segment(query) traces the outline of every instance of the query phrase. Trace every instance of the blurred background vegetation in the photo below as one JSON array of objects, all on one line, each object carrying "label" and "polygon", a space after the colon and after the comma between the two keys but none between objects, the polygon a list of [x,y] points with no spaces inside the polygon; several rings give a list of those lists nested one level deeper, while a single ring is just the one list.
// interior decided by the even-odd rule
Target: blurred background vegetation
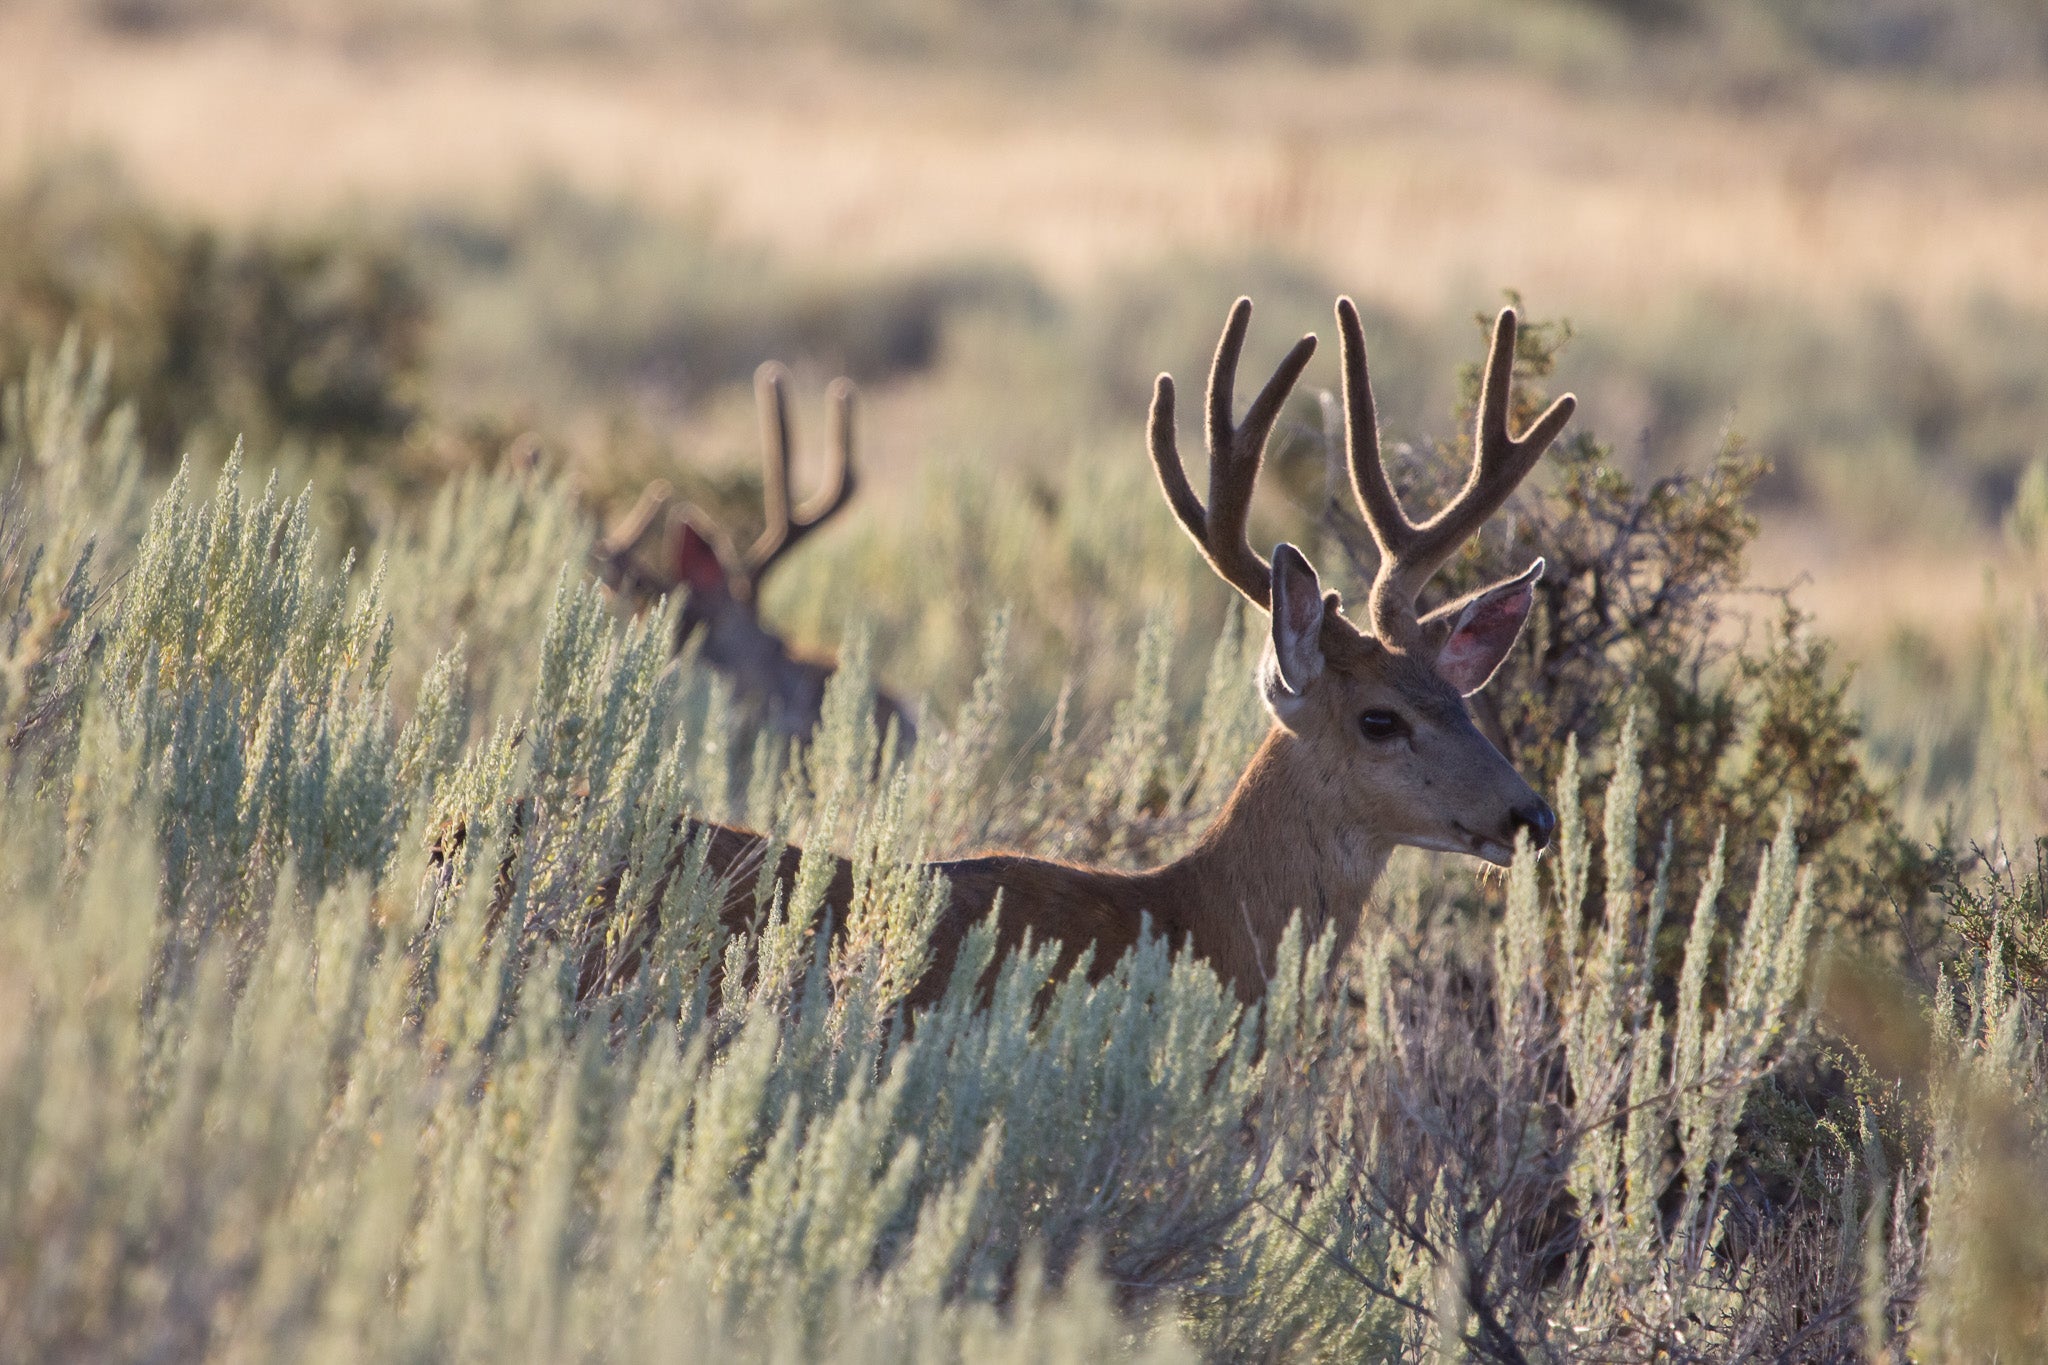
[{"label": "blurred background vegetation", "polygon": [[966,465],[1055,484],[1068,457],[1127,453],[1154,369],[1191,370],[1230,296],[1254,292],[1273,331],[1322,325],[1330,294],[1347,290],[1367,305],[1393,434],[1419,440],[1447,430],[1472,317],[1512,288],[1577,331],[1557,370],[1632,474],[1704,468],[1731,432],[1765,460],[1757,569],[1775,585],[1810,577],[1806,604],[1870,674],[1859,695],[1907,745],[1906,691],[1943,680],[1981,614],[1984,556],[2040,446],[2048,280],[2037,227],[2048,207],[2048,11],[2033,0],[1740,0],[1471,0],[1421,7],[1356,0],[1098,0],[1027,7],[923,1],[369,0],[326,6],[283,0],[13,0],[1,5],[0,210],[11,251],[0,267],[0,355],[11,367],[75,323],[108,344],[160,468],[221,433],[329,472],[326,515],[355,541],[435,480],[532,432],[604,509],[653,471],[720,486],[743,508],[751,436],[745,379],[763,358],[785,359],[813,384],[843,370],[869,387],[871,479],[855,520],[902,540],[930,471]]},{"label": "blurred background vegetation", "polygon": [[1902,71],[1959,79],[2037,71],[2048,58],[2048,20],[2030,0],[1887,0],[1869,5],[1830,0],[1529,0],[1506,6],[1460,0],[1423,14],[1384,0],[1075,0],[1025,7],[957,0],[605,0],[517,0],[368,0],[338,8],[297,0],[89,0],[84,7],[96,21],[121,32],[156,34],[212,23],[252,21],[371,40],[404,41],[445,37],[477,38],[511,47],[615,49],[649,41],[825,41],[853,52],[957,56],[1058,63],[1074,60],[1075,45],[1107,41],[1200,58],[1235,56],[1249,43],[1328,63],[1385,55],[1483,63],[1568,63],[1577,71],[1617,65],[1632,46],[1664,58],[1690,42],[1721,63]]}]

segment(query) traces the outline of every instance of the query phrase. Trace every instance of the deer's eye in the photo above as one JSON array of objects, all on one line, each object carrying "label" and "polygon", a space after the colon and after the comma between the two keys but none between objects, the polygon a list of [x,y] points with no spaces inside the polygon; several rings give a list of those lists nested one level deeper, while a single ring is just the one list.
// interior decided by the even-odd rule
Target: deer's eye
[{"label": "deer's eye", "polygon": [[1360,731],[1368,741],[1384,742],[1404,738],[1409,732],[1409,726],[1403,718],[1393,711],[1380,709],[1363,711],[1359,719]]}]

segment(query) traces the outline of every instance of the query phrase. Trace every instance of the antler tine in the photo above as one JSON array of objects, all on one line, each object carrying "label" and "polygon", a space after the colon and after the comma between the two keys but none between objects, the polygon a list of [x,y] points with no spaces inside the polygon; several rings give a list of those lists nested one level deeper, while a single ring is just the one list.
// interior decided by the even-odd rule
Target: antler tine
[{"label": "antler tine", "polygon": [[1232,307],[1214,355],[1207,389],[1204,430],[1210,465],[1206,549],[1211,561],[1223,576],[1260,607],[1270,606],[1270,565],[1250,547],[1247,531],[1250,501],[1263,454],[1263,437],[1253,446],[1247,459],[1232,417],[1237,366],[1247,332],[1253,304],[1241,296]]},{"label": "antler tine", "polygon": [[673,498],[673,489],[665,479],[657,479],[648,483],[633,507],[598,543],[601,553],[610,554],[627,552],[639,544]]},{"label": "antler tine", "polygon": [[591,559],[601,579],[616,590],[643,592],[653,596],[668,590],[667,585],[658,584],[631,556],[672,501],[673,491],[667,480],[658,479],[647,484],[633,508],[591,547]]},{"label": "antler tine", "polygon": [[1387,478],[1381,456],[1375,401],[1371,389],[1362,324],[1354,301],[1347,296],[1338,299],[1335,312],[1338,321],[1349,472],[1354,495],[1385,564],[1398,558],[1413,543],[1415,527],[1407,518]]},{"label": "antler tine", "polygon": [[800,512],[791,506],[790,477],[793,440],[787,400],[787,371],[777,363],[767,362],[756,371],[756,390],[762,418],[764,471],[763,484],[765,528],[747,554],[739,578],[747,594],[751,596],[770,567],[807,535],[842,509],[854,494],[853,445],[854,386],[846,378],[835,380],[828,391],[830,457],[826,486],[811,506]]},{"label": "antler tine", "polygon": [[[1474,490],[1484,481],[1489,481],[1489,491],[1482,495],[1474,492],[1475,503],[1483,497],[1491,499],[1480,519],[1497,509],[1559,435],[1575,411],[1576,399],[1571,393],[1559,396],[1518,440],[1509,435],[1508,425],[1518,321],[1514,308],[1504,308],[1497,318],[1486,377],[1482,385],[1475,466],[1465,490]],[[1462,491],[1454,507],[1467,495]]]},{"label": "antler tine", "polygon": [[853,466],[854,440],[854,420],[857,403],[857,390],[850,379],[839,377],[828,388],[828,446],[832,453],[832,462],[826,488],[820,494],[818,510],[804,519],[807,528],[837,513],[853,496],[856,486],[856,477]]},{"label": "antler tine", "polygon": [[1148,421],[1148,444],[1155,471],[1170,507],[1189,535],[1206,554],[1208,533],[1206,511],[1190,485],[1177,447],[1175,383],[1169,373],[1161,373],[1156,379],[1154,397]]},{"label": "antler tine", "polygon": [[[1393,643],[1410,641],[1417,632],[1417,601],[1425,584],[1510,496],[1572,417],[1577,400],[1570,394],[1559,397],[1518,440],[1509,434],[1508,423],[1518,319],[1513,308],[1505,308],[1496,320],[1478,406],[1473,465],[1463,486],[1449,504],[1423,524],[1412,523],[1401,510],[1380,463],[1376,434],[1371,437],[1369,455],[1362,454],[1357,422],[1361,411],[1369,424],[1372,413],[1369,391],[1361,404],[1353,397],[1353,476],[1358,498],[1382,551],[1382,562],[1371,591],[1370,614],[1376,635]],[[1338,306],[1345,337],[1347,395],[1353,394],[1352,352],[1356,353],[1357,390],[1366,388],[1363,344],[1354,309],[1346,310],[1345,301]]]},{"label": "antler tine", "polygon": [[1263,611],[1270,607],[1271,575],[1269,563],[1251,548],[1247,534],[1250,502],[1271,428],[1315,349],[1316,339],[1311,333],[1296,343],[1250,405],[1241,424],[1231,421],[1235,377],[1252,310],[1251,300],[1240,297],[1231,310],[1213,359],[1206,399],[1205,437],[1210,459],[1210,495],[1206,509],[1193,492],[1177,448],[1175,429],[1175,387],[1169,374],[1158,377],[1148,430],[1151,456],[1165,496],[1179,520],[1218,574]]}]

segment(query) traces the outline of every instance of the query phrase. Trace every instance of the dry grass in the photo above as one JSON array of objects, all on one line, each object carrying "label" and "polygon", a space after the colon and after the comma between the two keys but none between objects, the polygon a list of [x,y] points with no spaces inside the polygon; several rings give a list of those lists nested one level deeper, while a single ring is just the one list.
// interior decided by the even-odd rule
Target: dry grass
[{"label": "dry grass", "polygon": [[822,53],[766,56],[667,49],[643,58],[514,57],[455,47],[377,51],[226,29],[141,44],[18,13],[0,27],[0,169],[85,142],[113,148],[150,188],[194,213],[232,222],[322,215],[339,206],[503,196],[541,172],[666,208],[710,208],[730,230],[800,255],[885,264],[983,252],[1019,258],[1064,285],[1166,250],[1282,249],[1397,305],[1425,309],[1511,281],[1556,311],[1597,318],[1697,289],[1825,300],[1882,290],[1931,308],[1984,289],[2021,303],[2047,303],[2048,92],[2010,88],[1971,95],[1817,79],[1753,105],[1595,100],[1520,76],[1398,67],[1311,68],[1262,60],[1204,69],[1147,64],[1042,75],[851,65]]},{"label": "dry grass", "polygon": [[2014,590],[2024,590],[2040,572],[1986,537],[1982,543],[1962,543],[1946,553],[1923,545],[1868,547],[1823,534],[1809,522],[1787,518],[1767,521],[1752,554],[1756,582],[1797,586],[1799,604],[1813,615],[1817,629],[1837,642],[1850,659],[1874,659],[1903,631],[1909,631],[1947,656],[1956,654],[1975,638],[1985,622],[1987,573]]}]

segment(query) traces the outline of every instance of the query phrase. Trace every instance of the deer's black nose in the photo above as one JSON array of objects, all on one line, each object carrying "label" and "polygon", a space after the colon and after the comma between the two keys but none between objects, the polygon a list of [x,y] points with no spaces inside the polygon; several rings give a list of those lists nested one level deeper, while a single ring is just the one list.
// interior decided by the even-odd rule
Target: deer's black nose
[{"label": "deer's black nose", "polygon": [[1532,849],[1539,850],[1546,848],[1554,833],[1556,825],[1556,816],[1547,804],[1539,799],[1511,811],[1510,824],[1512,830],[1528,829]]}]

